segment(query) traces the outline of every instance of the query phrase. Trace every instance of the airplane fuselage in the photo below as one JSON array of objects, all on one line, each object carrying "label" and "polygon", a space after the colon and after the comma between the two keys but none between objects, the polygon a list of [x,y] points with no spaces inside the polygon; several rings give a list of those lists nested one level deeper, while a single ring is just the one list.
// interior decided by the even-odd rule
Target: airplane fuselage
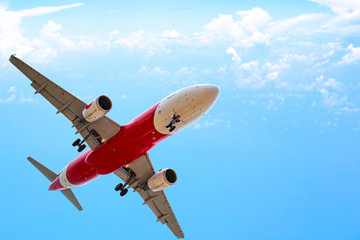
[{"label": "airplane fuselage", "polygon": [[[96,149],[87,151],[71,162],[62,170],[54,181],[49,185],[49,190],[61,190],[86,184],[100,176],[111,173],[120,168],[129,164],[143,155],[148,153],[157,143],[178,132],[188,126],[203,116],[212,106],[218,97],[219,91],[218,87],[212,85],[205,84],[201,85],[195,85],[184,88],[168,96],[136,118],[127,124],[121,127],[121,129],[114,137],[107,141]],[[169,125],[175,116],[179,116],[178,120]],[[175,127],[170,133],[171,127]]]}]

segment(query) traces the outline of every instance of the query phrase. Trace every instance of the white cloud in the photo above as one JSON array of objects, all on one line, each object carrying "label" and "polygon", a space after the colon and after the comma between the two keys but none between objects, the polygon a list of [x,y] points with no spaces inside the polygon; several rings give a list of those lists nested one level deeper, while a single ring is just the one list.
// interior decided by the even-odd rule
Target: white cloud
[{"label": "white cloud", "polygon": [[271,80],[275,80],[280,78],[277,77],[279,76],[279,72],[272,72],[268,74],[267,74],[266,78],[267,78]]},{"label": "white cloud", "polygon": [[328,7],[337,15],[334,17],[329,15],[327,21],[322,21],[322,26],[324,30],[333,32],[339,34],[343,34],[356,33],[360,30],[360,26],[359,22],[360,18],[360,2],[357,0],[345,0],[341,1],[337,0],[310,0],[312,1]]},{"label": "white cloud", "polygon": [[353,63],[351,62],[355,62],[359,60],[360,60],[360,47],[353,47],[353,44],[351,44],[347,47],[347,51],[350,51],[346,55],[341,58],[343,59],[335,64],[335,65],[348,64]]},{"label": "white cloud", "polygon": [[44,24],[42,31],[41,29],[41,33],[45,38],[54,39],[58,39],[60,37],[60,33],[58,33],[62,28],[62,26],[61,25],[54,22],[50,20],[45,26]]},{"label": "white cloud", "polygon": [[240,17],[240,20],[235,20],[232,15],[228,15],[220,14],[219,17],[212,19],[212,21],[204,26],[204,30],[200,35],[201,40],[205,43],[211,43],[215,41],[227,41],[234,42],[233,45],[243,47],[250,47],[256,44],[267,44],[271,38],[271,34],[262,31],[267,25],[271,18],[267,12],[259,8],[254,8],[248,11],[241,11],[237,12],[235,17]]},{"label": "white cloud", "polygon": [[213,71],[214,70],[208,68],[203,70],[203,74],[208,75],[212,73]]},{"label": "white cloud", "polygon": [[162,33],[162,37],[167,38],[178,38],[180,37],[180,33],[176,31],[173,29],[172,30],[168,30]]},{"label": "white cloud", "polygon": [[37,16],[51,13],[66,9],[75,7],[82,6],[85,4],[83,3],[77,3],[73,4],[67,5],[52,7],[38,7],[31,9],[22,10],[17,12],[20,17],[33,16]]},{"label": "white cloud", "polygon": [[360,108],[350,108],[346,106],[347,107],[342,108],[341,111],[348,112],[359,112],[360,110]]},{"label": "white cloud", "polygon": [[329,78],[328,81],[323,84],[324,87],[330,87],[334,89],[335,90],[341,90],[343,86],[343,84],[335,80],[336,79]]},{"label": "white cloud", "polygon": [[8,91],[8,92],[12,93],[10,92],[16,92],[16,87],[12,86],[11,86]]},{"label": "white cloud", "polygon": [[[81,6],[84,4],[82,3],[75,3],[77,4],[66,5],[54,7],[39,7],[31,9],[27,9],[19,11],[15,11],[7,10],[8,9],[0,6],[0,54],[7,58],[11,54],[15,53],[19,56],[23,56],[29,54],[31,54],[35,59],[38,54],[42,57],[47,54],[50,54],[50,56],[54,56],[54,50],[48,50],[49,46],[43,40],[39,39],[34,39],[26,38],[23,34],[23,32],[20,27],[23,18],[37,16],[51,13],[70,8]],[[45,33],[50,33],[45,30],[44,34]],[[45,48],[47,50],[42,50]]]},{"label": "white cloud", "polygon": [[158,34],[154,33],[146,32],[144,30],[140,30],[136,32],[129,36],[122,36],[118,30],[110,32],[109,39],[111,41],[108,43],[112,46],[119,46],[131,49],[141,49],[147,51],[147,57],[152,56],[157,53],[159,54],[163,53],[168,54],[172,51],[168,48],[166,46],[172,43],[177,42],[177,32],[174,30],[166,31],[162,34]]},{"label": "white cloud", "polygon": [[205,34],[215,38],[236,38],[242,35],[243,34],[242,30],[239,26],[239,23],[235,21],[234,20],[232,16],[233,15],[226,15],[220,14],[218,18],[214,18],[211,22],[205,25],[204,28],[206,30]]},{"label": "white cloud", "polygon": [[29,97],[30,98],[21,97],[23,98],[19,99],[19,102],[22,103],[26,103],[26,102],[30,103],[34,103],[37,101],[33,99]]},{"label": "white cloud", "polygon": [[217,72],[221,74],[225,74],[228,66],[226,65],[222,66],[220,66],[217,71]]},{"label": "white cloud", "polygon": [[191,69],[187,67],[185,67],[181,68],[181,69],[177,71],[175,75],[192,75],[193,73],[196,69],[195,67],[191,68]]},{"label": "white cloud", "polygon": [[163,75],[165,76],[170,74],[170,72],[166,70],[161,69],[161,67],[147,68],[149,67],[143,66],[139,69],[138,73],[141,73],[149,75]]},{"label": "white cloud", "polygon": [[348,13],[360,8],[360,2],[357,0],[340,0],[342,1],[336,0],[309,0],[329,7],[333,10],[332,11],[340,15]]},{"label": "white cloud", "polygon": [[319,92],[321,93],[323,97],[323,101],[326,106],[331,107],[338,106],[342,106],[347,100],[347,96],[340,97],[338,93],[334,92],[332,93],[324,88],[321,88]]},{"label": "white cloud", "polygon": [[323,19],[325,15],[321,14],[304,14],[295,17],[283,20],[271,22],[267,30],[271,35],[276,36],[284,37],[283,34],[286,34],[286,37],[290,35],[302,35],[306,34],[307,35],[311,33],[315,32],[319,25],[319,21]]},{"label": "white cloud", "polygon": [[241,58],[239,57],[237,52],[236,51],[233,47],[229,47],[226,51],[227,54],[233,55],[232,60],[239,63],[241,62]]},{"label": "white cloud", "polygon": [[12,102],[16,99],[16,95],[12,94],[11,96],[6,99],[4,99],[0,98],[0,103],[7,103]]}]

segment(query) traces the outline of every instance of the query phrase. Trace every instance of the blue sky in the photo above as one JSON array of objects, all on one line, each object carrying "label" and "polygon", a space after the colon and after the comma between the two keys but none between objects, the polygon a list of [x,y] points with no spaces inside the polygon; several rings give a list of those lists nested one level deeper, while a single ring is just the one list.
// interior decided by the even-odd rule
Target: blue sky
[{"label": "blue sky", "polygon": [[0,1],[0,108],[2,131],[0,142],[0,157],[2,161],[0,219],[1,227],[0,238],[62,239],[65,235],[72,238],[107,239],[131,238],[135,239],[174,238],[167,227],[155,222],[156,218],[148,208],[141,205],[142,201],[136,193],[130,193],[122,199],[113,189],[118,182],[116,175],[104,176],[74,191],[85,210],[80,213],[59,193],[46,191],[50,183],[25,160],[30,155],[57,173],[79,153],[70,146],[76,138],[68,120],[56,114],[55,109],[40,96],[34,96],[28,80],[8,62],[9,55],[14,54],[87,103],[100,94],[110,95],[114,105],[109,117],[124,125],[173,91],[192,84],[209,83],[219,85],[221,92],[218,101],[205,117],[187,129],[161,143],[149,153],[156,170],[171,167],[178,173],[179,181],[165,192],[188,239],[359,239],[360,201],[360,147],[359,143],[360,131],[360,3],[356,0],[268,1],[154,1],[107,1],[103,4],[96,1],[57,1]]}]

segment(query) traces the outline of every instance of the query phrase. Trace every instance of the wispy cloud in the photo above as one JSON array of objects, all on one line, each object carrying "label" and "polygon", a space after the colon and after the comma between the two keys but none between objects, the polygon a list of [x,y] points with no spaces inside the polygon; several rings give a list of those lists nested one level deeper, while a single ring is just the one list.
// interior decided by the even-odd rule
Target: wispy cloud
[{"label": "wispy cloud", "polygon": [[[32,9],[28,9],[17,11],[6,10],[8,9],[0,6],[0,53],[3,57],[7,57],[11,54],[15,53],[21,56],[28,54],[32,54],[34,57],[34,59],[42,59],[48,56],[56,56],[56,50],[52,48],[46,43],[45,39],[41,39],[37,38],[33,39],[25,37],[20,27],[23,17],[32,17],[52,13],[66,9],[81,6],[84,4],[82,3],[75,3],[77,4],[66,5],[54,7],[37,7]],[[54,28],[61,29],[60,25],[56,25],[51,21],[49,26],[47,26],[48,34],[50,33],[49,29],[52,30],[52,37],[58,37]]]},{"label": "wispy cloud", "polygon": [[0,103],[8,103],[12,102],[16,99],[16,95],[14,94],[13,94],[11,96],[6,99],[0,98]]}]

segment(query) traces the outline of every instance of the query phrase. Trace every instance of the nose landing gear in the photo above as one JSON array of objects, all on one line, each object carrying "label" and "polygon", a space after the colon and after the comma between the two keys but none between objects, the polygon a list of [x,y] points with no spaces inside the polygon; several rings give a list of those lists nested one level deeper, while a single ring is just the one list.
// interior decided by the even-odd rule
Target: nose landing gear
[{"label": "nose landing gear", "polygon": [[175,130],[176,126],[173,126],[177,123],[180,122],[180,115],[175,115],[174,113],[171,117],[171,119],[172,119],[168,125],[166,125],[166,128],[169,128],[169,132],[173,132],[171,131]]}]

